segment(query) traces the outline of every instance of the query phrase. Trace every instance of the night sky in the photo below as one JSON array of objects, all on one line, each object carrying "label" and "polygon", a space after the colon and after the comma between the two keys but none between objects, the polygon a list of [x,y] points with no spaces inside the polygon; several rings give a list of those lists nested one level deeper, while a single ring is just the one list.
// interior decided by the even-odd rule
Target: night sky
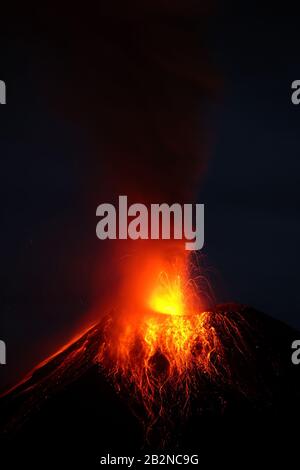
[{"label": "night sky", "polygon": [[[104,256],[95,235],[95,201],[85,197],[87,181],[86,168],[94,160],[96,133],[90,131],[88,111],[84,109],[84,120],[77,119],[82,104],[79,99],[76,114],[69,113],[67,102],[54,97],[63,93],[54,67],[64,68],[63,58],[69,54],[68,36],[57,40],[58,58],[42,28],[32,29],[30,21],[20,13],[3,30],[0,48],[0,78],[7,83],[7,105],[0,108],[1,196],[1,269],[0,273],[1,319],[0,337],[6,341],[8,350],[8,365],[1,369],[1,381],[9,383],[47,354],[60,345],[84,322],[83,316],[90,308],[95,259]],[[292,81],[300,78],[300,66],[297,39],[297,20],[287,14],[270,16],[260,12],[234,13],[218,8],[209,22],[207,46],[217,78],[215,96],[206,102],[210,147],[206,172],[199,183],[198,202],[206,204],[205,246],[203,253],[218,303],[235,301],[247,304],[300,329],[300,316],[298,310],[298,241],[300,237],[299,208],[300,133],[300,107],[293,106],[290,98]],[[75,109],[79,93],[77,79],[70,79]],[[109,285],[110,273],[103,273],[103,279],[99,278],[99,293]],[[107,186],[106,172],[98,167],[99,185]],[[53,76],[44,74],[52,68]],[[89,97],[98,91],[91,89]],[[97,102],[101,104],[101,92]]]},{"label": "night sky", "polygon": [[291,104],[291,83],[300,73],[299,56],[297,52],[297,19],[290,16],[246,15],[237,18],[233,17],[221,26],[218,38],[218,57],[224,80],[224,94],[223,99],[215,114],[217,123],[214,129],[214,149],[201,197],[205,201],[207,218],[206,231],[206,249],[210,260],[220,274],[226,300],[233,299],[250,304],[273,316],[299,328],[300,322],[298,303],[298,243],[300,232],[299,216],[300,124],[299,108]]}]

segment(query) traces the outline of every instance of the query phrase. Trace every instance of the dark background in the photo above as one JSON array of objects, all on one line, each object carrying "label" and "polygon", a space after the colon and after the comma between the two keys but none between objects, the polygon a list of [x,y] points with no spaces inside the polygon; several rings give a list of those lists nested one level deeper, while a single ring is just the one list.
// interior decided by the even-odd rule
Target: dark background
[{"label": "dark background", "polygon": [[[244,12],[217,5],[210,23],[208,42],[211,55],[220,80],[217,97],[208,107],[207,118],[211,131],[211,149],[206,173],[199,185],[198,201],[206,204],[205,248],[203,256],[212,273],[211,282],[218,302],[235,301],[248,304],[300,329],[300,318],[298,310],[298,242],[300,233],[298,188],[299,184],[300,108],[291,104],[291,82],[300,78],[300,67],[298,47],[298,26],[296,16],[285,12],[271,14],[255,9]],[[12,382],[27,369],[64,342],[83,321],[83,317],[90,307],[90,287],[93,283],[94,249],[100,251],[95,235],[95,207],[84,203],[85,184],[84,176],[86,156],[94,152],[87,125],[69,116],[43,91],[51,85],[52,76],[44,77],[44,71],[57,63],[55,50],[51,49],[43,32],[30,27],[36,14],[7,12],[0,47],[0,78],[7,83],[7,105],[0,108],[1,201],[0,286],[1,323],[0,336],[7,344],[7,365],[1,368],[0,379],[4,386]],[[60,60],[68,50],[68,37],[59,40]],[[53,80],[53,95],[59,90],[59,81]],[[79,91],[73,88],[75,106]],[[99,291],[106,279],[99,279]]]}]

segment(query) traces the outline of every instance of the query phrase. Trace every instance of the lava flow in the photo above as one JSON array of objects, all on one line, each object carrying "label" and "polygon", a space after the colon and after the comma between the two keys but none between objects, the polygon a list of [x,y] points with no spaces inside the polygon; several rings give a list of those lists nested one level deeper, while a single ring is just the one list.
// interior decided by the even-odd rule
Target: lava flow
[{"label": "lava flow", "polygon": [[230,318],[215,314],[210,311],[201,311],[201,300],[194,283],[189,278],[185,260],[177,262],[162,268],[158,264],[154,286],[149,293],[148,299],[143,311],[124,311],[117,322],[112,318],[106,323],[105,339],[100,349],[98,360],[109,375],[115,387],[121,394],[134,395],[134,412],[143,419],[148,435],[157,424],[164,427],[164,433],[166,437],[166,429],[170,430],[170,422],[186,417],[190,411],[191,397],[199,395],[200,376],[209,378],[210,382],[223,381],[230,382],[231,371],[226,358],[226,353],[215,326],[223,328],[243,349],[243,342],[235,321],[231,322]]}]

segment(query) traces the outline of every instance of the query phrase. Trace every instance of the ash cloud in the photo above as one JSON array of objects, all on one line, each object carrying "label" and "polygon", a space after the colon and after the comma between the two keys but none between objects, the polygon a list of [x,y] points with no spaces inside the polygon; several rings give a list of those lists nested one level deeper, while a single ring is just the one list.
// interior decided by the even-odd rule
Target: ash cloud
[{"label": "ash cloud", "polygon": [[49,72],[55,96],[54,105],[88,130],[94,150],[93,155],[85,155],[86,182],[91,200],[98,204],[104,194],[111,198],[123,193],[140,202],[186,202],[193,199],[195,189],[205,169],[209,136],[207,121],[209,105],[215,94],[217,82],[211,64],[208,32],[211,10],[194,1],[180,2],[128,2],[114,1],[90,10],[73,7],[71,11],[60,10],[59,16],[51,7],[41,7],[37,24],[41,34],[46,36],[47,49],[55,48],[54,65]]}]

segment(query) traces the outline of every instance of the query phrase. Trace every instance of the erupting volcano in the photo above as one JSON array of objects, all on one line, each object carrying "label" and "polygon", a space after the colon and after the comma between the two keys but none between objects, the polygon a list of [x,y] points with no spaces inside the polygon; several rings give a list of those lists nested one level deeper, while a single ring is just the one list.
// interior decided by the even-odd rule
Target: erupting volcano
[{"label": "erupting volcano", "polygon": [[[45,360],[0,399],[0,429],[11,468],[13,457],[19,457],[23,468],[27,456],[31,464],[38,451],[44,452],[38,468],[53,455],[55,467],[65,459],[68,468],[82,456],[85,468],[101,454],[112,453],[137,456],[141,450],[199,454],[202,461],[207,456],[208,468],[213,468],[217,456],[223,464],[244,446],[247,461],[263,442],[264,452],[268,454],[267,436],[272,450],[281,444],[277,429],[290,429],[290,419],[300,420],[300,380],[298,370],[291,362],[291,343],[300,336],[295,330],[250,307],[234,303],[217,305],[207,276],[187,254],[177,238],[139,236],[136,218],[132,240],[120,235],[120,215],[113,218],[113,235],[110,240],[95,234],[97,207],[107,200],[114,202],[118,194],[145,205],[182,205],[196,201],[207,166],[215,100],[222,87],[222,78],[215,71],[217,55],[210,47],[215,41],[212,32],[219,29],[219,19],[211,31],[213,5],[194,0],[125,2],[113,0],[88,6],[60,4],[59,10],[46,2],[39,2],[32,27],[22,16],[22,28],[18,34],[22,53],[32,44],[38,66],[24,75],[34,78],[43,69],[39,85],[46,87],[51,119],[44,124],[52,133],[52,113],[60,117],[53,127],[58,129],[56,146],[48,148],[48,138],[43,148],[34,142],[38,155],[65,151],[61,122],[72,134],[70,152],[62,162],[58,159],[50,172],[43,162],[39,173],[49,172],[49,202],[53,195],[52,178],[69,196],[66,208],[57,200],[59,217],[48,207],[48,225],[43,228],[37,224],[35,243],[47,232],[49,238],[36,253],[38,260],[33,270],[31,247],[15,266],[28,264],[28,269],[15,273],[21,284],[26,275],[31,291],[27,309],[36,309],[33,318],[46,325],[51,324],[44,337],[56,344],[55,329],[62,328],[67,335],[76,322],[89,323],[77,336]],[[212,172],[213,189],[219,198],[235,198],[243,198],[243,181],[231,189],[225,163],[219,172],[224,184],[220,190]],[[227,229],[240,237],[244,246],[248,246],[238,225],[231,227],[223,217],[218,223],[221,233]],[[34,190],[34,197],[39,198],[40,178],[25,170]],[[46,105],[35,95],[34,115]],[[229,164],[228,169],[235,179],[245,177]],[[26,283],[15,295],[27,299]],[[41,308],[35,292],[41,293],[47,307]],[[48,276],[40,276],[50,261],[54,260]],[[26,225],[21,247],[31,235]],[[43,218],[48,199],[41,198]],[[87,299],[88,308],[81,308],[81,298]],[[81,153],[81,139],[89,143]],[[53,296],[58,300],[52,317]],[[33,32],[29,42],[24,30]],[[23,166],[31,169],[21,153]],[[70,307],[66,320],[65,299]],[[230,269],[245,266],[235,262]],[[10,143],[9,132],[4,144]],[[19,315],[24,316],[23,303]]]},{"label": "erupting volcano", "polygon": [[189,414],[191,398],[199,393],[200,377],[207,377],[212,382],[230,383],[231,372],[224,341],[230,341],[236,345],[240,354],[244,355],[247,351],[239,325],[239,320],[245,332],[246,325],[241,318],[201,310],[202,304],[196,280],[189,277],[190,273],[187,256],[176,259],[174,263],[161,267],[162,263],[156,262],[156,274],[152,288],[146,298],[144,309],[140,308],[131,310],[128,306],[117,318],[111,317],[106,321],[104,337],[97,360],[118,391],[134,393],[135,397],[133,405],[135,410],[140,406],[138,414],[142,416],[148,435],[156,424],[163,425],[163,435],[165,440],[169,431],[168,427],[175,418],[183,419]]},{"label": "erupting volcano", "polygon": [[[1,431],[13,441],[21,437],[37,438],[41,429],[48,435],[52,429],[58,441],[66,431],[81,442],[83,428],[88,436],[87,441],[95,442],[98,434],[97,423],[106,423],[106,437],[102,436],[102,445],[109,450],[113,448],[110,440],[117,434],[116,447],[122,438],[127,446],[132,445],[124,436],[123,429],[128,429],[129,436],[134,435],[135,452],[143,445],[153,448],[169,448],[178,444],[194,448],[200,435],[204,443],[207,438],[204,430],[212,426],[216,417],[229,416],[233,421],[238,417],[254,416],[267,417],[270,409],[276,414],[286,411],[287,395],[291,407],[298,401],[298,377],[286,353],[295,334],[293,330],[247,307],[231,304],[204,308],[199,286],[204,279],[191,276],[191,264],[185,255],[167,261],[161,257],[151,256],[151,262],[145,268],[137,281],[126,286],[128,296],[97,323],[81,334],[52,356],[43,362],[23,381],[4,396],[0,403],[3,418]],[[57,427],[57,419],[64,425],[60,432]]]}]

